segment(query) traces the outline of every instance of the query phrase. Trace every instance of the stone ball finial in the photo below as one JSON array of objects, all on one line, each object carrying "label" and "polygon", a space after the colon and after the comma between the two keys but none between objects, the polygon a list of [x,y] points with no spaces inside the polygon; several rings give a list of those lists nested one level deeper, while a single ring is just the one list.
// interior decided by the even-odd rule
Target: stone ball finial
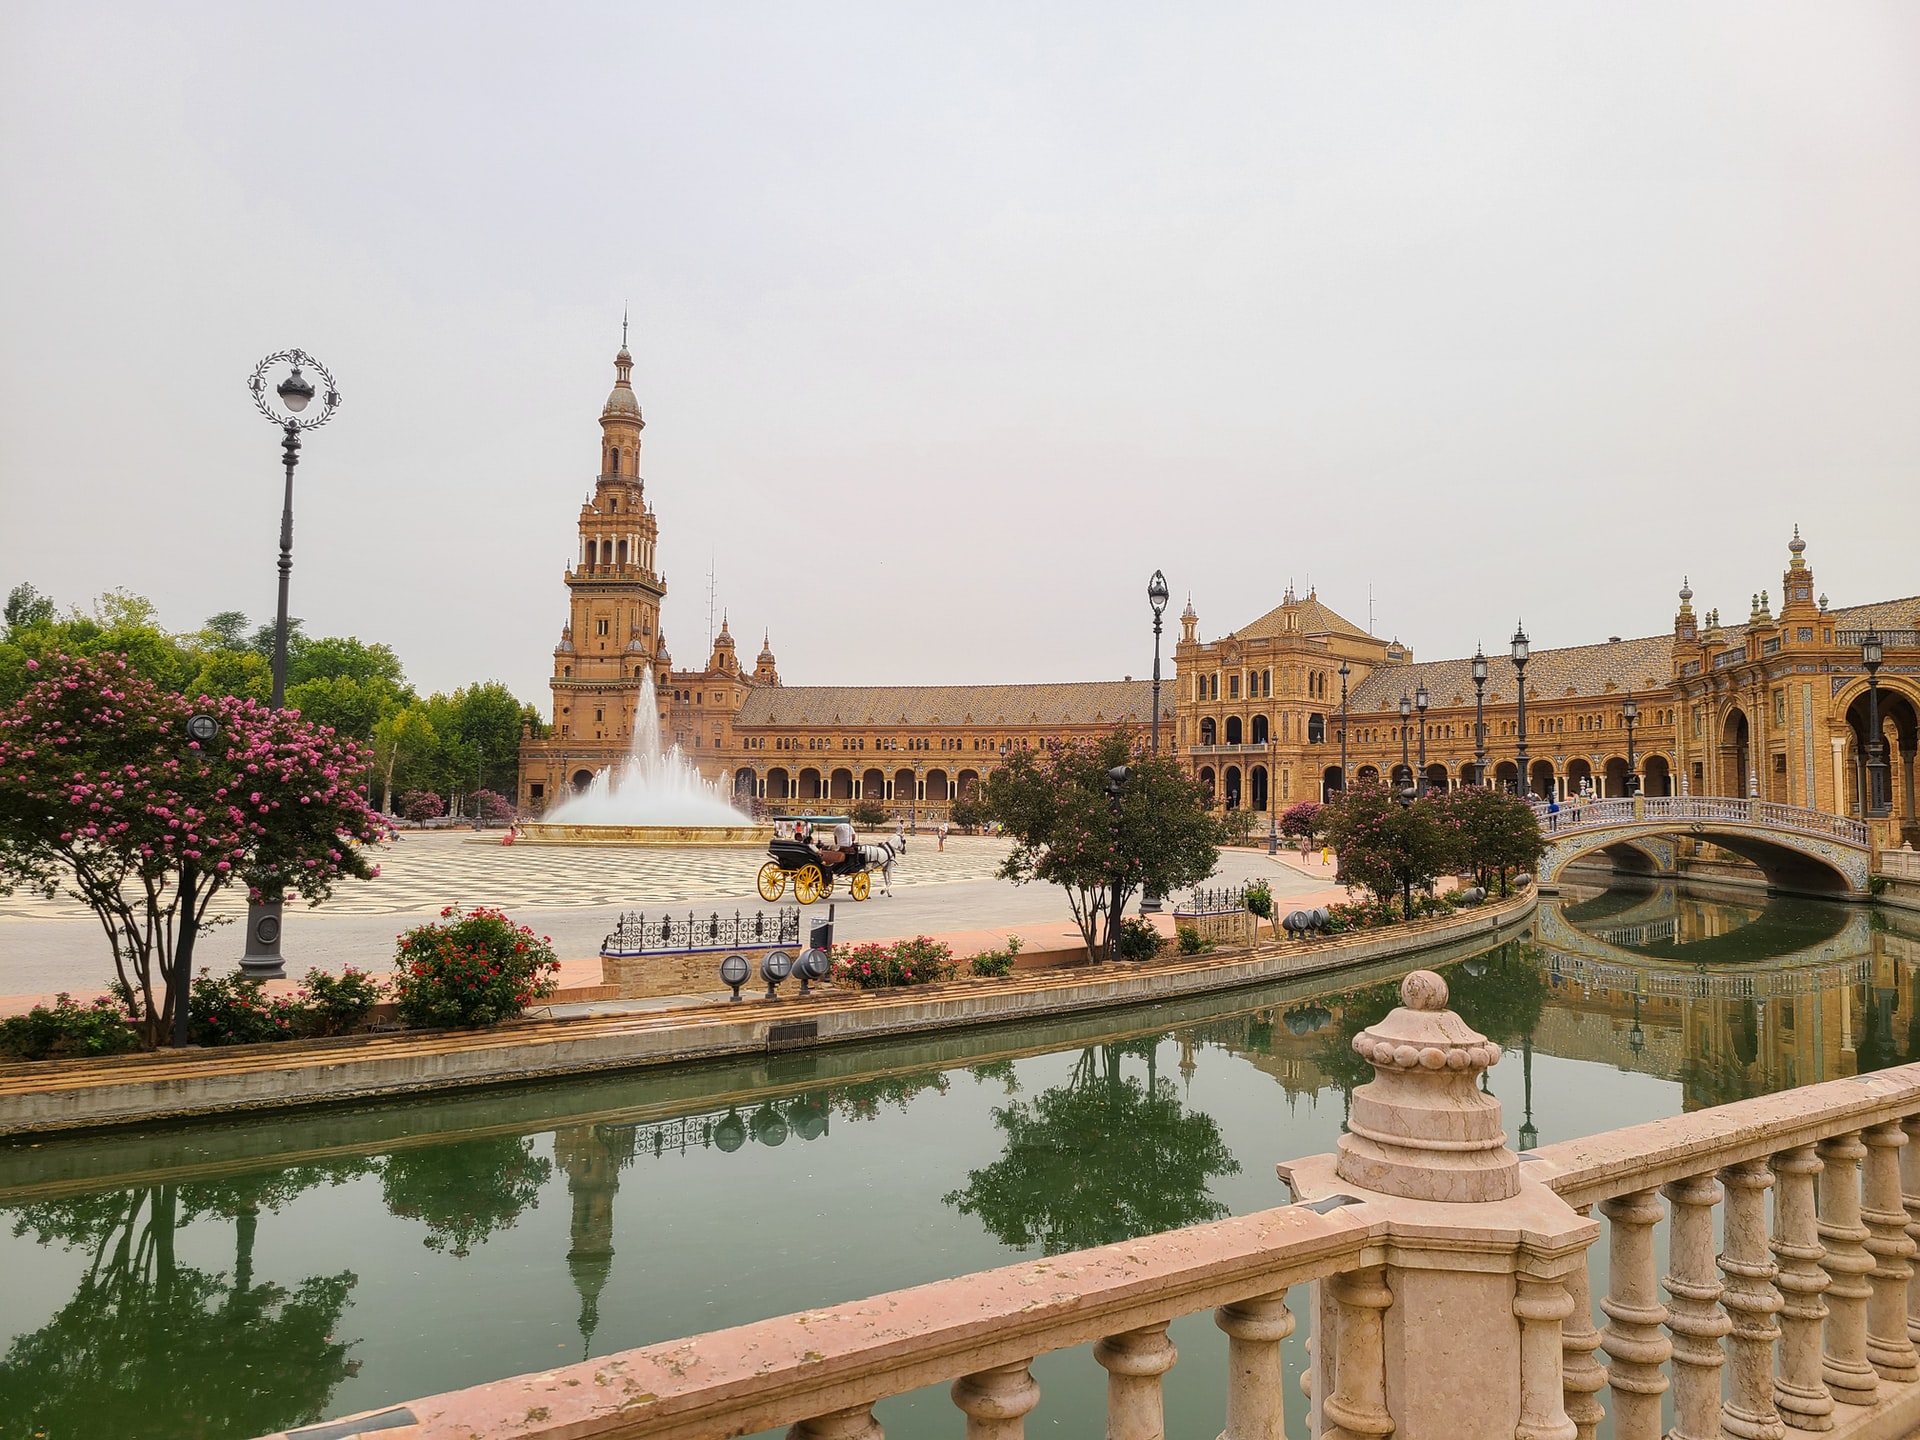
[{"label": "stone ball finial", "polygon": [[1793,555],[1798,556],[1802,554],[1806,548],[1806,542],[1801,537],[1797,523],[1794,527],[1793,537],[1789,544],[1788,548]]},{"label": "stone ball finial", "polygon": [[1684,602],[1690,601],[1693,597],[1694,592],[1690,589],[1690,581],[1688,577],[1683,577],[1683,584],[1679,592],[1679,598]]},{"label": "stone ball finial", "polygon": [[1405,977],[1400,988],[1402,1003],[1411,1010],[1429,1012],[1444,1010],[1449,998],[1449,991],[1445,981],[1438,973],[1428,970],[1415,970]]}]

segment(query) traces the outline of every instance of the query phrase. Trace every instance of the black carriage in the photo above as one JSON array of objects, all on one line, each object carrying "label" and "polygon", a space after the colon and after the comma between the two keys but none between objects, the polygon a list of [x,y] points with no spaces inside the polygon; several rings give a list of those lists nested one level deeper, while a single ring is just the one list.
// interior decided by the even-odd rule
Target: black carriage
[{"label": "black carriage", "polygon": [[833,896],[836,875],[847,877],[849,894],[855,901],[864,901],[870,894],[871,881],[863,853],[858,846],[841,864],[829,866],[808,841],[779,833],[788,826],[804,823],[809,829],[830,831],[835,824],[846,822],[846,817],[834,816],[776,816],[776,836],[768,846],[768,858],[758,873],[758,894],[769,903],[781,899],[791,878],[795,899],[803,905]]}]

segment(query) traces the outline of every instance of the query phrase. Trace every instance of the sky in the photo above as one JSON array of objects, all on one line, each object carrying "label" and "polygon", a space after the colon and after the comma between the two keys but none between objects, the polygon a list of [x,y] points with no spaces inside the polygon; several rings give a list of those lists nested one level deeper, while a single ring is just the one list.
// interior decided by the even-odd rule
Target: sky
[{"label": "sky", "polygon": [[1900,4],[1212,5],[122,5],[8,0],[0,26],[0,589],[26,579],[67,606],[124,585],[183,631],[221,609],[272,618],[281,484],[277,436],[244,390],[260,356],[300,346],[331,368],[345,401],[307,441],[298,474],[292,610],[314,631],[389,642],[423,690],[494,677],[542,703],[624,309],[630,312],[648,497],[659,515],[669,648],[683,667],[704,660],[709,582],[749,660],[767,630],[788,683],[962,683],[1142,677],[1152,664],[1146,580],[1159,567],[1211,638],[1257,618],[1293,584],[1431,659],[1499,646],[1522,617],[1537,648],[1668,629],[1682,576],[1731,622],[1780,577],[1793,524],[1835,605],[1920,593],[1920,264],[1920,7]]}]

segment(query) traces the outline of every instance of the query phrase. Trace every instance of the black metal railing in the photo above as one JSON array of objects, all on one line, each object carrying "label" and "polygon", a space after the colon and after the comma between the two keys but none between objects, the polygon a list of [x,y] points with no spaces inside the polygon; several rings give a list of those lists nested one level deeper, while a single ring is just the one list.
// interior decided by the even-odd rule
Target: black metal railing
[{"label": "black metal railing", "polygon": [[703,918],[690,911],[683,917],[668,913],[649,918],[644,912],[625,912],[603,942],[600,953],[613,958],[657,953],[760,948],[799,945],[801,932],[800,907],[782,907],[772,914],[759,910],[748,916],[737,910],[730,917],[714,912]]},{"label": "black metal railing", "polygon": [[1247,909],[1245,887],[1196,888],[1175,904],[1174,915],[1178,918],[1192,918],[1241,912]]}]

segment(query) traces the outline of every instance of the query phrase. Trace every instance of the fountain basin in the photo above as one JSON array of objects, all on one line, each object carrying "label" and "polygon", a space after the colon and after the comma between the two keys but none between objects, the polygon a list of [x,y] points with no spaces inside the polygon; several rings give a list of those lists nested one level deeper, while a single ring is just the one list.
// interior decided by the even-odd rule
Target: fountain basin
[{"label": "fountain basin", "polygon": [[755,848],[766,847],[773,837],[772,825],[747,823],[731,826],[681,825],[623,825],[534,822],[520,826],[516,844],[569,846]]}]

